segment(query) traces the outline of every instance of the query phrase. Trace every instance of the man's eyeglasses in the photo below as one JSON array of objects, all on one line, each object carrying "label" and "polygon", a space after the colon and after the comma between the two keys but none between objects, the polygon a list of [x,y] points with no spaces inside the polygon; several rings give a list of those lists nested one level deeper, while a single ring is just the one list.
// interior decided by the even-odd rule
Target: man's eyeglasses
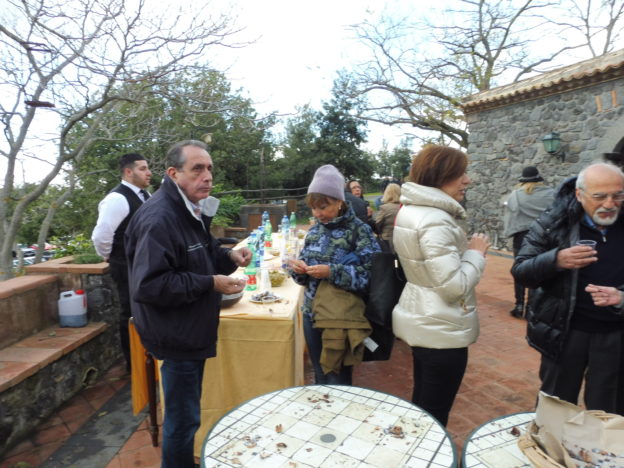
[{"label": "man's eyeglasses", "polygon": [[581,188],[580,190],[588,194],[594,201],[598,202],[602,202],[606,201],[609,197],[615,202],[620,202],[624,201],[624,191],[617,192],[610,194],[600,192],[591,194],[587,192]]}]

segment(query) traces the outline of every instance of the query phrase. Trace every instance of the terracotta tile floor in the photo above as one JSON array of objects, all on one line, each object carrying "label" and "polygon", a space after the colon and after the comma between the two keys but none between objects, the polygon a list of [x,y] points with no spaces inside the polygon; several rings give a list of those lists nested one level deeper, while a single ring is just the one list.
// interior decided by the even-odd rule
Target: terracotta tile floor
[{"label": "terracotta tile floor", "polygon": [[19,462],[28,463],[29,465],[17,465],[24,468],[38,466],[42,463],[53,453],[96,412],[121,388],[128,383],[128,376],[123,365],[119,364],[113,367],[100,379],[92,386],[78,394],[64,405],[58,411],[39,427],[33,436],[14,447],[0,462],[0,468],[11,468]]},{"label": "terracotta tile floor", "polygon": [[[497,255],[495,251],[489,256],[484,278],[478,286],[478,296],[481,324],[481,334],[477,343],[470,347],[468,368],[450,417],[448,429],[457,446],[459,456],[465,440],[476,427],[489,420],[505,414],[533,410],[539,384],[538,372],[539,354],[528,347],[524,338],[526,322],[511,317],[508,312],[513,307],[513,287],[510,274],[511,258],[505,254]],[[93,387],[79,394],[39,428],[36,434],[13,449],[4,460],[0,461],[0,468],[10,468],[19,461],[27,462],[35,468],[51,454],[118,389],[128,381],[121,365],[116,365]],[[364,363],[355,369],[354,384],[390,393],[409,400],[411,396],[411,351],[403,342],[396,342],[391,360],[386,362]],[[145,420],[108,465],[107,468],[143,468],[160,466],[160,448],[153,448]],[[306,368],[306,382],[312,382],[310,369]]]}]

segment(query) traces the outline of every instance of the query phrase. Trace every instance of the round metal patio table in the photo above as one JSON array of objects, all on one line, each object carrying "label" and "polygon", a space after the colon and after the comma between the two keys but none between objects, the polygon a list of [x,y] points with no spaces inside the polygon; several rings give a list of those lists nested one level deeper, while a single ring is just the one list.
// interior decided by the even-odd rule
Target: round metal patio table
[{"label": "round metal patio table", "polygon": [[517,445],[518,438],[535,418],[535,412],[524,412],[503,416],[489,421],[476,428],[469,436],[464,445],[462,456],[462,468],[531,468],[532,466]]},{"label": "round metal patio table", "polygon": [[409,402],[392,395],[361,387],[325,385],[310,385],[280,390],[251,399],[223,416],[208,433],[202,448],[201,467],[233,467],[248,466],[256,468],[292,466],[303,467],[414,467],[448,468],[457,466],[456,450],[449,434],[431,415]]}]

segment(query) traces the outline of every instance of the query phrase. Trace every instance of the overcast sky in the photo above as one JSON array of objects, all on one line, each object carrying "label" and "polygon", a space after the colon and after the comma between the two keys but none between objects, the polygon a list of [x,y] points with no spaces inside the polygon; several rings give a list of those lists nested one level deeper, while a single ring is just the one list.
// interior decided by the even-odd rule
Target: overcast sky
[{"label": "overcast sky", "polygon": [[[242,49],[224,51],[223,55],[218,57],[219,62],[231,66],[227,74],[234,86],[244,88],[244,94],[253,100],[257,109],[262,113],[274,111],[284,114],[294,114],[297,107],[309,104],[315,109],[320,110],[322,101],[330,100],[332,85],[339,69],[347,68],[364,59],[366,52],[365,46],[355,40],[347,26],[377,17],[384,8],[405,12],[399,0],[318,0],[311,2],[296,0],[231,0],[239,17],[238,24],[246,29],[241,37],[247,40],[256,39],[254,43]],[[380,149],[384,137],[393,146],[398,145],[403,130],[380,125],[369,125],[369,149],[374,151]]]},{"label": "overcast sky", "polygon": [[[224,70],[234,89],[243,88],[243,96],[250,98],[261,115],[276,112],[283,115],[294,115],[297,108],[307,104],[317,110],[321,110],[321,102],[331,99],[331,89],[338,70],[344,68],[348,70],[364,60],[368,51],[365,45],[357,41],[348,27],[366,20],[374,23],[382,13],[396,17],[420,17],[434,10],[441,11],[446,6],[453,5],[456,0],[437,0],[433,3],[417,0],[227,0],[188,0],[187,6],[193,14],[206,15],[229,7],[237,17],[237,26],[245,29],[237,37],[238,41],[254,42],[243,48],[212,48],[214,66],[220,70]],[[391,148],[395,147],[411,128],[399,128],[370,123],[368,141],[366,149],[377,152],[385,139]],[[150,8],[165,9],[169,6],[180,6],[179,0],[151,0]],[[18,170],[17,179],[23,174],[33,174],[29,169]],[[52,132],[56,131],[55,121],[48,122]]]},{"label": "overcast sky", "polygon": [[[213,0],[208,3],[204,0],[189,0],[188,9],[199,14],[210,14],[216,8],[230,9],[237,17],[236,26],[244,30],[236,36],[236,41],[253,43],[243,48],[211,48],[216,69],[224,70],[234,89],[241,88],[243,96],[250,98],[261,115],[276,112],[285,116],[294,115],[297,108],[307,104],[320,111],[322,102],[331,99],[331,89],[338,70],[350,67],[364,58],[367,49],[353,38],[348,26],[378,17],[384,9],[396,9],[403,14],[406,8],[402,0],[316,0],[312,2],[297,0]],[[370,123],[367,150],[378,151],[385,139],[391,148],[398,145],[404,133],[401,129]],[[16,175],[18,182],[39,180],[50,170],[47,163],[20,157]],[[42,135],[56,135],[59,121],[40,112],[37,130]],[[179,0],[152,0],[148,7],[166,9],[180,6]],[[45,154],[50,145],[42,143],[40,148],[29,146],[29,151]]]}]

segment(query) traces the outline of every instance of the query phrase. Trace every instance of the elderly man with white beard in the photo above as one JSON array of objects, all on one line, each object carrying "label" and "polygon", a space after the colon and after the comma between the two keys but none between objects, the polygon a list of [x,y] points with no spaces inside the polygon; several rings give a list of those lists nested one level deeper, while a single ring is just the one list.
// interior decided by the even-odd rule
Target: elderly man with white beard
[{"label": "elderly man with white beard", "polygon": [[512,275],[526,287],[538,289],[533,299],[532,312],[528,317],[527,341],[542,354],[540,370],[541,391],[576,404],[584,377],[585,381],[584,401],[587,408],[622,414],[624,409],[624,297],[620,291],[624,286],[624,217],[620,216],[624,195],[624,173],[616,166],[605,163],[594,163],[583,169],[577,177],[565,181],[559,189],[551,207],[543,213],[531,227],[512,267]]}]

